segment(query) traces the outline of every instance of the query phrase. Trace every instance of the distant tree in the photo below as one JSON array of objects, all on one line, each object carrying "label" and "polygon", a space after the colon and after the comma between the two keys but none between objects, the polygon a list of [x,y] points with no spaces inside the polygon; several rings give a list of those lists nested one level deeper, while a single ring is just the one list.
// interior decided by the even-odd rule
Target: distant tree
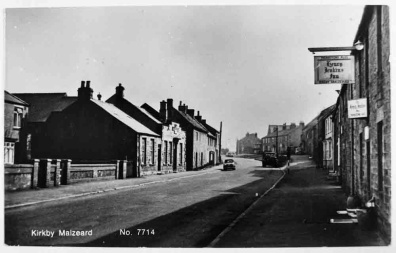
[{"label": "distant tree", "polygon": [[221,150],[221,154],[224,155],[226,155],[229,151],[229,149],[227,148],[222,148]]}]

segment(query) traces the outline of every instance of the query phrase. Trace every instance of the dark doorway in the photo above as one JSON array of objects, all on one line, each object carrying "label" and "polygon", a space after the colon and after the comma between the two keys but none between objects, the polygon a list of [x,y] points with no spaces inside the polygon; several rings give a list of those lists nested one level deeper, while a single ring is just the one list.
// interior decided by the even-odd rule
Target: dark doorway
[{"label": "dark doorway", "polygon": [[366,143],[366,150],[367,168],[366,176],[367,182],[367,188],[368,196],[372,195],[371,194],[371,161],[370,159],[371,151],[370,143],[369,139]]},{"label": "dark doorway", "polygon": [[174,172],[177,171],[177,158],[178,156],[177,151],[178,141],[174,139],[173,152],[172,150],[173,154],[173,170]]},{"label": "dark doorway", "polygon": [[157,155],[158,153],[157,157],[158,155],[158,164],[157,162],[158,166],[158,171],[161,171],[161,159],[162,155],[161,150],[161,144],[158,144],[158,150]]},{"label": "dark doorway", "polygon": [[377,153],[378,159],[377,157],[378,165],[378,192],[381,198],[382,198],[383,194],[383,162],[382,164],[383,158],[383,133],[382,129],[383,123],[381,120],[377,125]]}]

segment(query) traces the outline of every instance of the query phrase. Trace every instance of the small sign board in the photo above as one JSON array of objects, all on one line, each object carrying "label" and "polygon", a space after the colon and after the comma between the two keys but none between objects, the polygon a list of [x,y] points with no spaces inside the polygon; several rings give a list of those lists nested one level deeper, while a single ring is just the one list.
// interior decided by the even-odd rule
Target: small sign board
[{"label": "small sign board", "polygon": [[315,84],[345,84],[354,83],[355,81],[354,56],[340,55],[336,55],[334,56],[314,56],[315,80]]},{"label": "small sign board", "polygon": [[349,100],[348,103],[348,118],[358,118],[367,117],[367,99],[365,98],[361,98],[363,99]]}]

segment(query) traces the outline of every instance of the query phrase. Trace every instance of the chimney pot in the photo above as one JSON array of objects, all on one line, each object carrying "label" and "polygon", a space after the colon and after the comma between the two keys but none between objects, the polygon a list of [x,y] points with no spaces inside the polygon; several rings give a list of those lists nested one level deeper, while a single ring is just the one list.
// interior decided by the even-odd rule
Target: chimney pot
[{"label": "chimney pot", "polygon": [[89,88],[90,88],[90,81],[86,81],[86,87]]},{"label": "chimney pot", "polygon": [[116,88],[116,94],[119,98],[123,98],[124,97],[124,93],[123,93],[125,89],[120,82],[119,84]]},{"label": "chimney pot", "polygon": [[86,86],[84,86],[84,81],[81,82],[81,86],[78,90],[78,99],[84,100],[88,100],[92,99],[93,95],[93,90],[94,89],[90,88],[90,81],[86,81]]},{"label": "chimney pot", "polygon": [[98,100],[101,100],[102,95],[101,95],[99,92],[97,96]]},{"label": "chimney pot", "polygon": [[85,87],[85,81],[81,81],[81,88]]}]

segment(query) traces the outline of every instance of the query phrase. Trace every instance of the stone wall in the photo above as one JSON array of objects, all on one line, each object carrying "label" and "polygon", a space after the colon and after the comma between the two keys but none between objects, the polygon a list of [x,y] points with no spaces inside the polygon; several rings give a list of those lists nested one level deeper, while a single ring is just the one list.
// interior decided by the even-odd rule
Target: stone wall
[{"label": "stone wall", "polygon": [[[354,51],[356,80],[354,84],[343,85],[341,92],[338,110],[341,117],[341,123],[337,132],[340,139],[342,185],[348,194],[357,195],[364,203],[374,197],[376,210],[381,231],[384,235],[385,240],[389,240],[390,236],[391,165],[391,121],[390,98],[389,27],[389,11],[387,6],[369,6],[365,8],[361,25],[356,37],[364,43],[364,49],[360,51]],[[368,111],[368,117],[357,119],[348,119],[346,101],[367,97]]]}]

